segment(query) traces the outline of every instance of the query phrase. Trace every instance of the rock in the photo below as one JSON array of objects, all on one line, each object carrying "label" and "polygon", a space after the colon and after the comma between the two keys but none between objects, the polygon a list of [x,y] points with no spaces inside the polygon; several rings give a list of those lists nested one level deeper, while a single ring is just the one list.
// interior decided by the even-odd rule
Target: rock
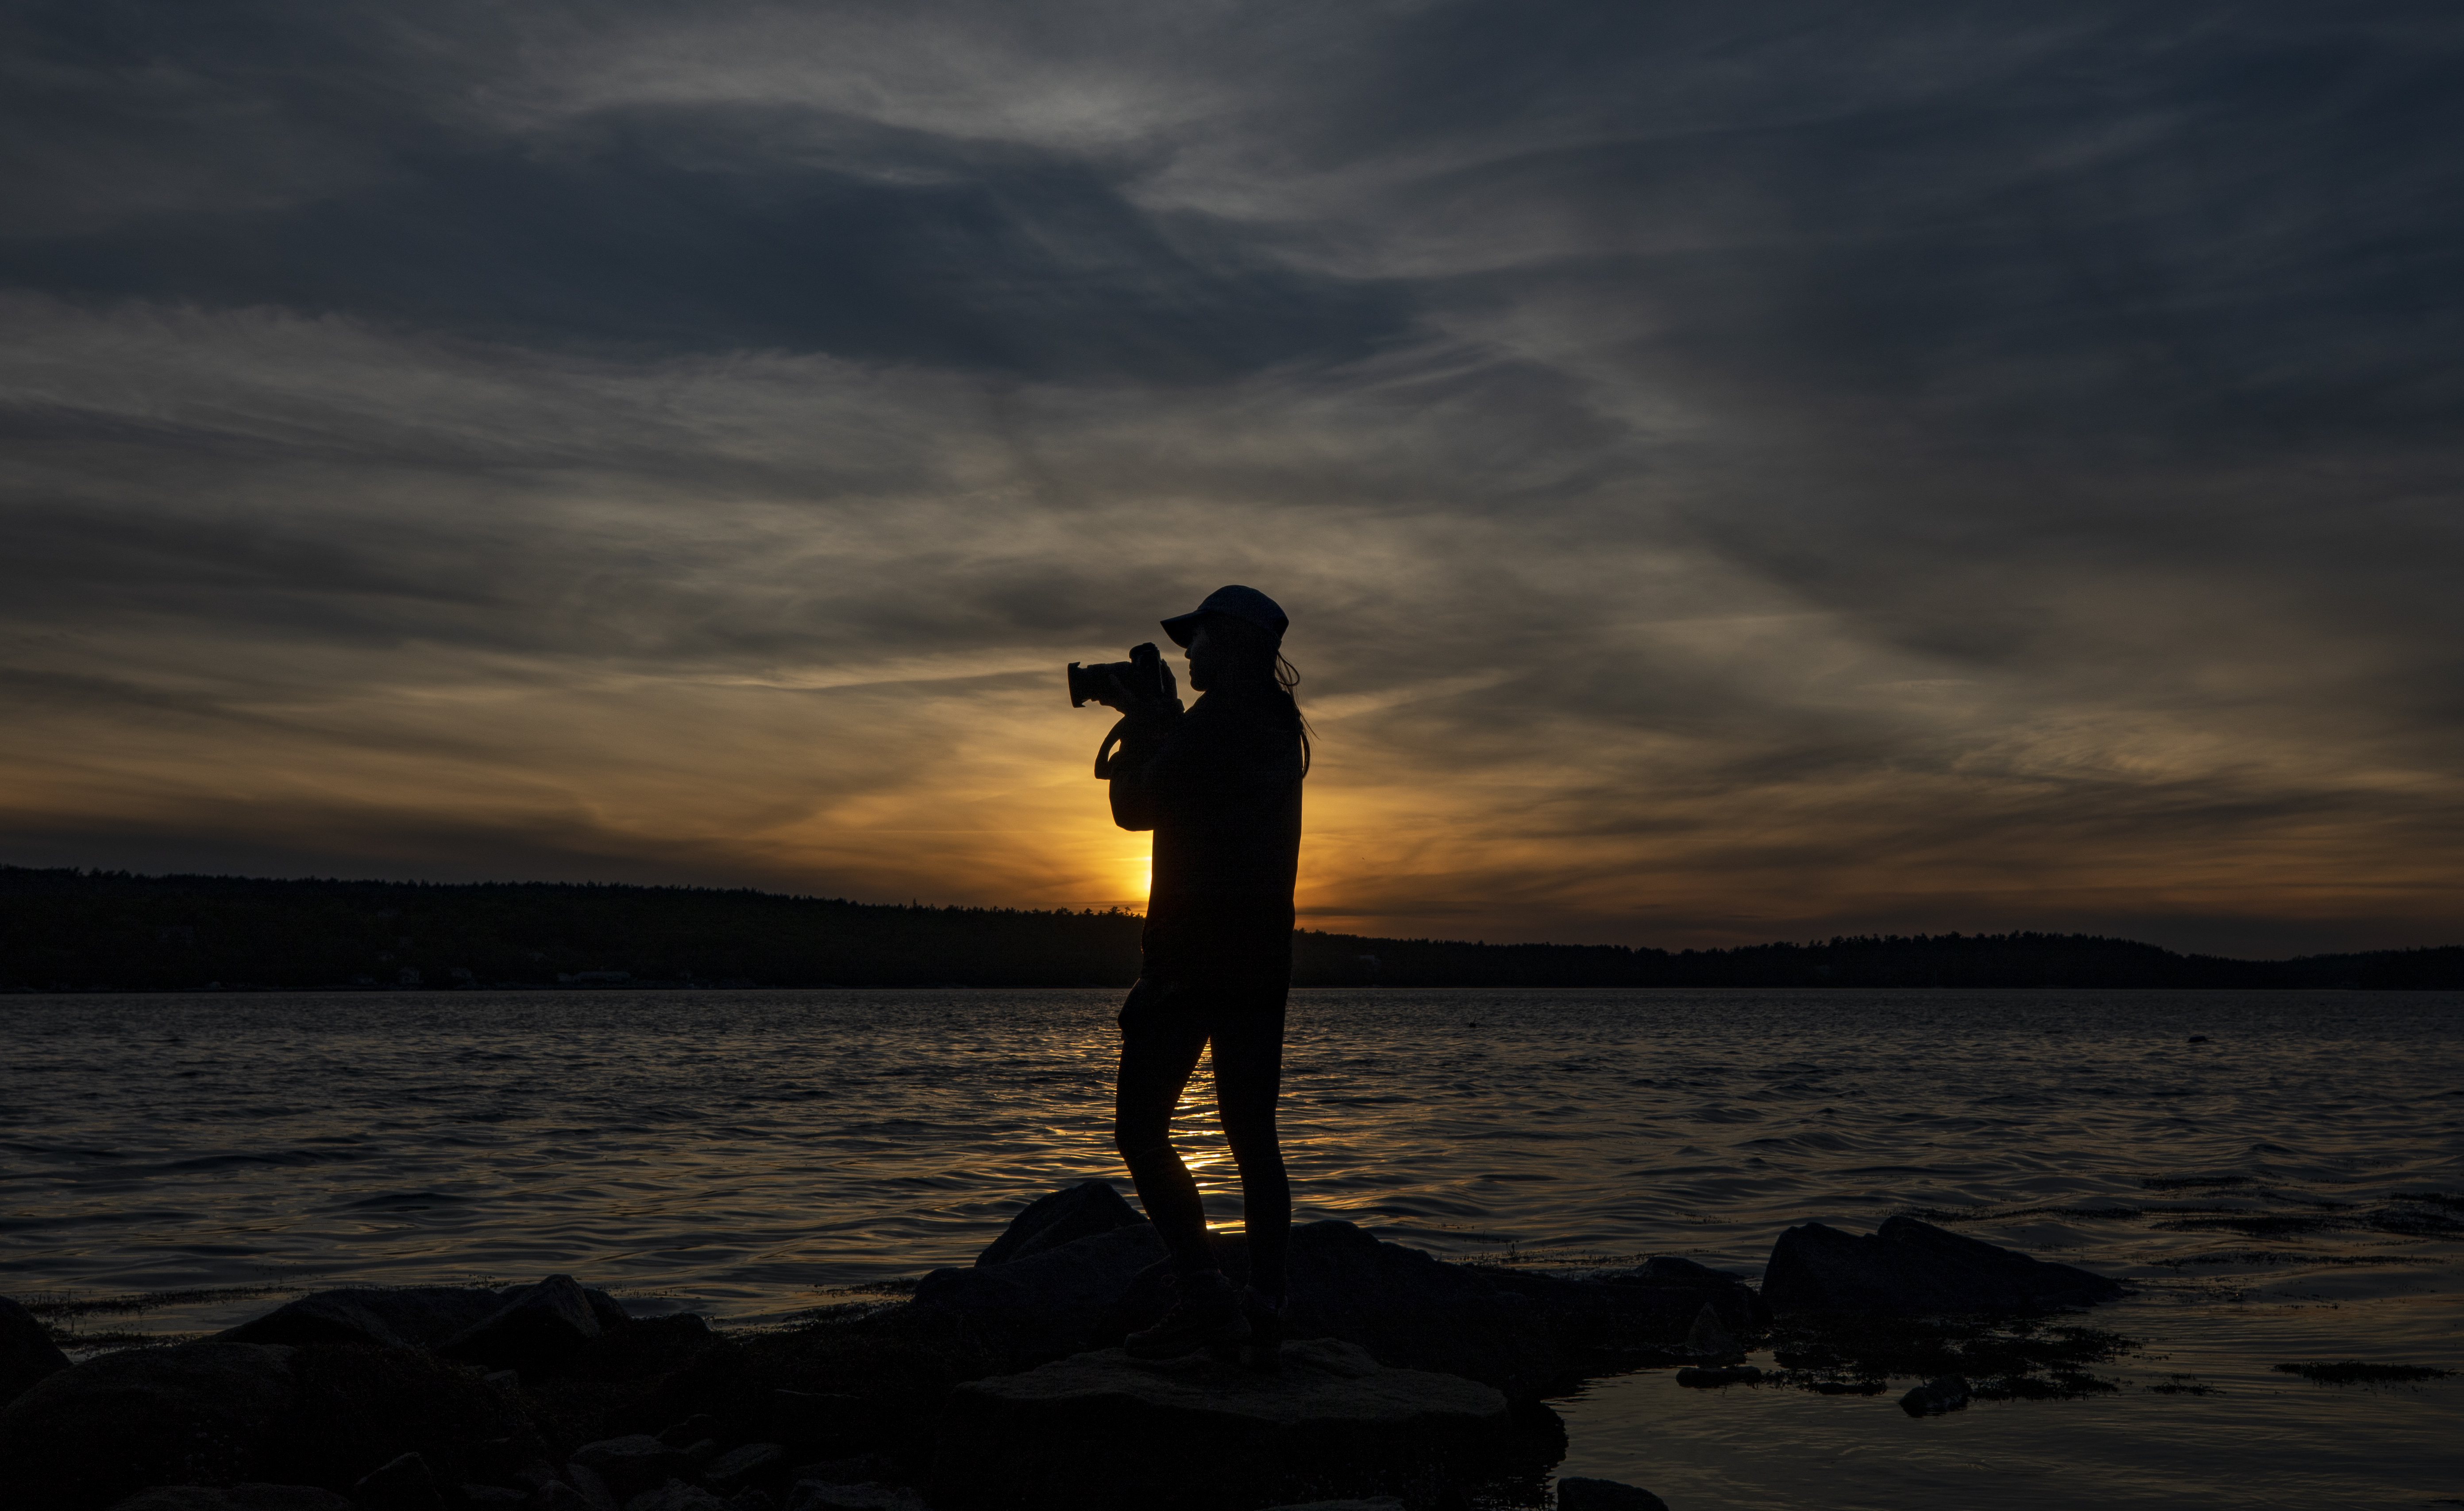
[{"label": "rock", "polygon": [[474,1511],[487,1507],[528,1507],[533,1498],[531,1494],[507,1487],[465,1482],[458,1487],[463,1505]]},{"label": "rock", "polygon": [[18,1503],[57,1511],[104,1506],[147,1485],[189,1485],[262,1478],[279,1471],[278,1452],[298,1405],[291,1347],[236,1344],[200,1343],[107,1354],[45,1377],[0,1411],[0,1481]]},{"label": "rock", "polygon": [[547,1443],[534,1432],[528,1431],[475,1442],[468,1459],[468,1470],[483,1482],[523,1486],[535,1492],[561,1476]]},{"label": "rock", "polygon": [[1014,1217],[1005,1231],[976,1259],[976,1266],[998,1265],[1065,1245],[1077,1239],[1147,1223],[1147,1219],[1127,1202],[1108,1181],[1089,1181],[1041,1196]]},{"label": "rock", "polygon": [[150,1488],[113,1504],[111,1511],[354,1511],[351,1500],[339,1493],[317,1486],[245,1482],[225,1488],[190,1486],[165,1486]]},{"label": "rock", "polygon": [[464,1369],[419,1349],[319,1346],[295,1348],[291,1362],[299,1398],[285,1445],[277,1451],[286,1477],[337,1485],[348,1483],[371,1467],[414,1451],[422,1455],[444,1486],[463,1481],[504,1483],[523,1460],[519,1448],[543,1460],[546,1452],[522,1413],[520,1403]]},{"label": "rock", "polygon": [[1375,1497],[1372,1498],[1317,1501],[1273,1508],[1269,1511],[1405,1511],[1404,1502],[1394,1497]]},{"label": "rock", "polygon": [[[1293,1337],[1336,1337],[1358,1344],[1389,1365],[1467,1375],[1530,1400],[1578,1372],[1637,1351],[1672,1349],[1706,1303],[1730,1334],[1755,1330],[1767,1317],[1755,1293],[1732,1277],[1679,1259],[1658,1259],[1633,1270],[1586,1280],[1441,1262],[1425,1253],[1380,1241],[1349,1223],[1326,1220],[1293,1229],[1290,1256]],[[972,1268],[933,1271],[916,1290],[913,1307],[943,1310],[999,1325],[1023,1363],[1116,1345],[1127,1332],[1149,1324],[1170,1304],[1169,1273],[1159,1237],[1099,1181],[1053,1193],[1031,1205]],[[1245,1237],[1228,1234],[1216,1239],[1219,1260],[1236,1280],[1245,1279]],[[1078,1226],[1122,1224],[1060,1241]]]},{"label": "rock", "polygon": [[1717,1270],[1683,1258],[1661,1256],[1634,1268],[1602,1272],[1588,1277],[1594,1283],[1696,1292],[1718,1312],[1723,1326],[1732,1333],[1756,1330],[1771,1321],[1770,1309],[1738,1273]]},{"label": "rock", "polygon": [[319,1486],[257,1482],[242,1482],[224,1492],[232,1511],[350,1511],[351,1502],[344,1495]]},{"label": "rock", "polygon": [[13,1301],[0,1296],[0,1405],[5,1405],[39,1381],[71,1366],[66,1356],[52,1341],[45,1326],[28,1309]]},{"label": "rock", "polygon": [[1690,1326],[1683,1344],[1685,1351],[1711,1365],[1735,1365],[1744,1363],[1745,1351],[1723,1326],[1715,1306],[1706,1302]]},{"label": "rock", "polygon": [[787,1456],[786,1446],[774,1442],[747,1443],[718,1456],[704,1466],[701,1473],[702,1482],[725,1494],[784,1468]]},{"label": "rock", "polygon": [[1023,1347],[1040,1353],[1060,1353],[1116,1342],[1129,1330],[1118,1304],[1133,1283],[1165,1258],[1164,1245],[1152,1225],[1142,1224],[1088,1236],[997,1264],[931,1271],[918,1284],[912,1304],[995,1318],[1020,1330]]},{"label": "rock", "polygon": [[1675,1379],[1678,1386],[1691,1388],[1715,1388],[1734,1384],[1757,1383],[1762,1377],[1762,1370],[1756,1367],[1740,1365],[1721,1368],[1685,1368],[1678,1370]]},{"label": "rock", "polygon": [[1557,1511],[1669,1511],[1665,1502],[1648,1491],[1617,1481],[1584,1478],[1565,1478],[1557,1481]]},{"label": "rock", "polygon": [[2096,1303],[2122,1295],[2118,1282],[2071,1266],[2051,1262],[1948,1232],[1907,1216],[1892,1216],[1872,1236],[1859,1237],[1815,1222],[1786,1230],[1775,1243],[1763,1283],[1763,1299],[1776,1311],[1866,1311],[1907,1315],[2036,1309]]},{"label": "rock", "polygon": [[[935,1507],[1142,1511],[1152,1505],[1250,1506],[1353,1494],[1401,1494],[1409,1503],[1431,1504],[1471,1456],[1501,1440],[1509,1423],[1507,1399],[1492,1388],[1461,1377],[1381,1366],[1360,1347],[1330,1338],[1287,1344],[1280,1370],[1255,1371],[1199,1355],[1161,1364],[1133,1361],[1117,1348],[1081,1354],[1026,1372],[964,1383],[953,1391],[935,1437],[932,1496]],[[1100,1473],[1089,1474],[1089,1444],[1103,1444]]]},{"label": "rock", "polygon": [[618,1329],[603,1329],[598,1341],[565,1362],[567,1369],[613,1378],[627,1379],[671,1373],[713,1347],[718,1340],[704,1318],[694,1313],[678,1313],[657,1318],[632,1320]]},{"label": "rock", "polygon": [[786,1511],[927,1511],[926,1499],[913,1490],[876,1483],[838,1484],[816,1481],[800,1481],[792,1488]]},{"label": "rock", "polygon": [[727,1503],[735,1511],[780,1511],[778,1502],[766,1493],[759,1489],[748,1488],[736,1493]]},{"label": "rock", "polygon": [[765,1430],[775,1438],[793,1447],[837,1442],[847,1435],[850,1423],[863,1421],[870,1415],[868,1403],[853,1395],[778,1389],[769,1394]]},{"label": "rock", "polygon": [[64,1508],[103,1505],[143,1486],[284,1479],[342,1484],[407,1452],[422,1452],[452,1480],[497,1478],[469,1458],[482,1444],[529,1431],[515,1403],[464,1371],[414,1349],[206,1342],[111,1353],[52,1375],[0,1412],[0,1485],[25,1486],[36,1504]]},{"label": "rock", "polygon": [[354,1484],[351,1498],[363,1511],[442,1511],[443,1500],[434,1476],[423,1455],[414,1452],[402,1455],[367,1474]]},{"label": "rock", "polygon": [[895,1473],[895,1462],[885,1455],[868,1454],[806,1464],[794,1468],[787,1477],[791,1482],[816,1481],[831,1484],[860,1484],[885,1480]]},{"label": "rock", "polygon": [[570,1363],[604,1332],[601,1317],[587,1295],[570,1276],[557,1275],[517,1292],[494,1313],[445,1341],[438,1349],[443,1354],[494,1367],[547,1372]]},{"label": "rock", "polygon": [[677,1447],[684,1447],[715,1434],[719,1429],[716,1419],[706,1413],[694,1415],[662,1430],[657,1435],[662,1442]]},{"label": "rock", "polygon": [[623,1511],[621,1502],[599,1473],[586,1464],[569,1461],[564,1470],[564,1481],[591,1511]]},{"label": "rock", "polygon": [[1748,1277],[1731,1272],[1717,1270],[1680,1257],[1656,1256],[1636,1269],[1622,1273],[1633,1283],[1715,1288],[1743,1282]]},{"label": "rock", "polygon": [[381,1347],[433,1347],[492,1316],[506,1303],[497,1293],[478,1287],[343,1288],[300,1298],[216,1336],[218,1342],[290,1345],[351,1345]]},{"label": "rock", "polygon": [[1935,1378],[1908,1391],[1900,1400],[1900,1406],[1911,1416],[1938,1414],[1964,1408],[1970,1401],[1970,1387],[1963,1377],[1946,1375]]},{"label": "rock", "polygon": [[[1680,1343],[1689,1323],[1708,1304],[1734,1329],[1753,1326],[1756,1305],[1751,1291],[1730,1281],[1710,1288],[1578,1280],[1514,1270],[1445,1263],[1423,1252],[1378,1240],[1347,1222],[1323,1221],[1295,1228],[1290,1248],[1291,1336],[1331,1336],[1356,1343],[1387,1365],[1471,1376],[1527,1401],[1622,1350],[1665,1348]],[[1158,1265],[1125,1308],[1139,1325],[1161,1312],[1166,1269]],[[1245,1239],[1235,1234],[1219,1243],[1227,1271],[1245,1278]]]},{"label": "rock", "polygon": [[605,1290],[593,1288],[583,1288],[582,1293],[598,1322],[603,1333],[621,1331],[635,1321],[620,1303]]},{"label": "rock", "polygon": [[626,1502],[625,1511],[731,1511],[729,1502],[706,1490],[676,1479],[671,1479],[661,1486],[633,1497]]},{"label": "rock", "polygon": [[595,1474],[619,1504],[628,1504],[634,1497],[690,1472],[691,1464],[686,1453],[647,1434],[634,1434],[584,1444],[572,1454],[571,1464]]}]

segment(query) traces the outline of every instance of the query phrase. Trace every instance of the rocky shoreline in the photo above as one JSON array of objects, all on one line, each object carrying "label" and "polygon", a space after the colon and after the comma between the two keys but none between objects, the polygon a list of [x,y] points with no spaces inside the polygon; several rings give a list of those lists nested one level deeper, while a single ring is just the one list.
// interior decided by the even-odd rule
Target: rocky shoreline
[{"label": "rocky shoreline", "polygon": [[[1543,1399],[1591,1376],[1676,1366],[1680,1386],[1771,1385],[1872,1395],[1917,1375],[1900,1404],[1913,1414],[1958,1409],[1972,1397],[2085,1393],[2099,1385],[2084,1369],[2128,1341],[2045,1316],[2119,1296],[2117,1282],[1899,1217],[1866,1237],[1808,1223],[1780,1237],[1759,1291],[1737,1277],[1675,1257],[1574,1277],[1446,1262],[1331,1220],[1293,1230],[1291,1336],[1283,1369],[1261,1372],[1199,1356],[1162,1366],[1129,1361],[1117,1345],[1168,1301],[1161,1239],[1108,1184],[1089,1181],[1033,1202],[971,1266],[932,1272],[906,1300],[845,1304],[781,1330],[723,1335],[693,1314],[634,1319],[612,1298],[562,1275],[505,1290],[453,1287],[336,1290],[302,1297],[209,1340],[106,1354],[72,1367],[34,1316],[0,1302],[0,1497],[43,1511],[936,1511],[1184,1506],[1208,1511],[1340,1503],[1436,1511],[1485,1486],[1487,1498],[1539,1506],[1565,1435]],[[1659,1506],[1639,1487],[1567,1478],[1555,1488],[1563,1511]],[[1217,1240],[1225,1269],[1240,1277],[1246,1256],[1237,1235]],[[1778,1371],[1745,1366],[1748,1346],[1774,1347]]]}]

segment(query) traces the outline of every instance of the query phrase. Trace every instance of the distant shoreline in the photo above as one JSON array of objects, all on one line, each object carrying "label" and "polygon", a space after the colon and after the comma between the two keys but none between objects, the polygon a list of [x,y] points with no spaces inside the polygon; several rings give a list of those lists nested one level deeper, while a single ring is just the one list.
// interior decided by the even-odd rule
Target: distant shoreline
[{"label": "distant shoreline", "polygon": [[[0,866],[0,993],[577,990],[1124,988],[1137,974],[1140,915],[1125,909],[1067,911],[870,904],[738,889],[542,883],[445,884],[182,876]],[[1294,986],[1638,988],[2464,989],[2464,946],[2359,952],[2263,962],[2179,953],[2134,941],[2081,934],[1858,936],[1707,951],[1386,938],[1301,931],[1294,934]]]}]

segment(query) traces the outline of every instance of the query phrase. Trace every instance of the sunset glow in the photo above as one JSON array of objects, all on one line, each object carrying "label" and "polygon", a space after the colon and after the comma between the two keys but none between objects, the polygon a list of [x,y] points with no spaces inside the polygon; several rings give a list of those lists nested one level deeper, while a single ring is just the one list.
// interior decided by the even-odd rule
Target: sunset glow
[{"label": "sunset glow", "polygon": [[[0,254],[0,404],[11,411],[0,853],[10,864],[304,875],[703,883],[887,901],[1051,908],[1142,906],[1141,843],[1111,826],[1089,763],[1110,715],[1067,705],[1062,665],[1117,657],[1221,583],[1250,582],[1285,602],[1318,746],[1299,900],[1306,926],[1400,934],[1697,946],[1867,931],[2081,930],[2257,955],[2439,941],[2464,913],[2464,776],[2454,759],[2453,471],[2444,234],[2406,228],[2452,199],[2424,159],[2322,98],[2307,124],[2174,63],[2119,66],[2122,95],[2011,115],[2006,71],[2108,77],[2095,32],[2017,34],[1909,77],[1672,13],[1555,70],[1549,110],[1436,124],[1344,73],[1267,106],[1201,84],[1245,22],[1114,55],[1109,32],[1073,42],[1070,98],[1108,100],[1099,120],[1048,114],[1044,69],[941,48],[921,13],[844,44],[825,10],[698,35],[688,66],[648,22],[538,20],[520,43],[423,53],[365,142],[247,94],[128,96],[135,74],[62,62],[53,159]],[[1976,121],[1911,158],[1898,135],[1920,95],[1928,120]],[[884,49],[913,62],[884,93],[829,61]],[[689,254],[638,237],[683,202],[704,205]],[[120,144],[148,130],[179,145],[141,173]],[[2338,215],[2304,208],[2321,182],[2351,186]]]}]

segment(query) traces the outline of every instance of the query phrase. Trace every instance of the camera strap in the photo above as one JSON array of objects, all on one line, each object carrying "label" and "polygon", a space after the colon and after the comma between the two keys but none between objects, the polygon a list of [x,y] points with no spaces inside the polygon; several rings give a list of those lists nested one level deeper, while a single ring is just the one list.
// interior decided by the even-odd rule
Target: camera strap
[{"label": "camera strap", "polygon": [[1124,739],[1123,731],[1131,721],[1125,716],[1116,722],[1105,738],[1094,760],[1093,774],[1096,778],[1109,780],[1111,774],[1111,766],[1116,748]]}]

